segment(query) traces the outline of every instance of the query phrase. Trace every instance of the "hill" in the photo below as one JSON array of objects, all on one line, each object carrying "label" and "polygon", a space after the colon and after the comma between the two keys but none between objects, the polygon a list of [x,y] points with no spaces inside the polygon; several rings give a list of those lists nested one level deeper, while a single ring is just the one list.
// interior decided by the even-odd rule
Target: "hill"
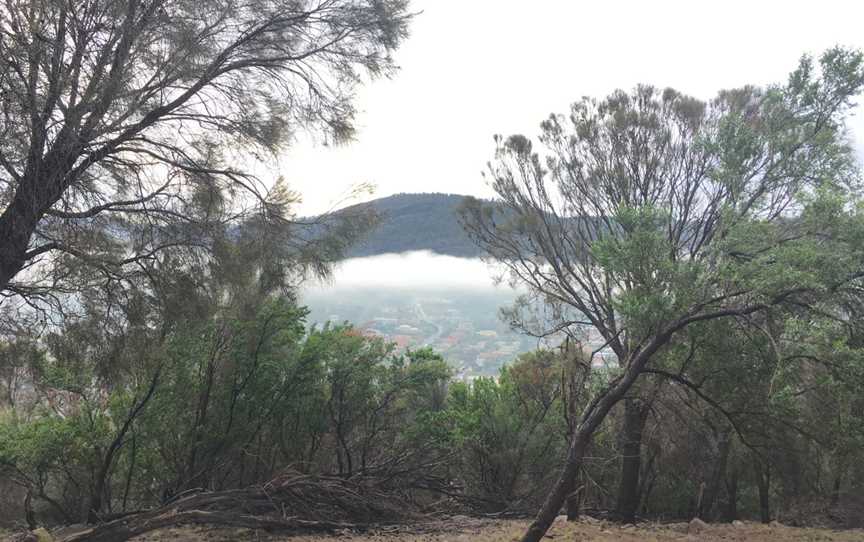
[{"label": "hill", "polygon": [[371,208],[382,216],[382,221],[370,235],[349,251],[348,257],[357,257],[422,250],[427,250],[440,254],[461,257],[478,257],[481,253],[480,249],[473,244],[457,222],[456,210],[466,196],[460,195],[432,193],[428,194],[399,194],[374,200],[347,208],[353,210],[364,207]]},{"label": "hill", "polygon": [[[483,251],[473,243],[457,221],[457,210],[467,196],[454,194],[430,193],[405,193],[381,198],[347,207],[338,212],[360,211],[370,208],[382,217],[382,221],[367,237],[348,251],[347,258],[426,250],[441,255],[470,258],[482,256]],[[599,221],[589,229],[595,231],[604,227],[605,221]],[[597,220],[591,218],[569,219],[570,220]]]}]

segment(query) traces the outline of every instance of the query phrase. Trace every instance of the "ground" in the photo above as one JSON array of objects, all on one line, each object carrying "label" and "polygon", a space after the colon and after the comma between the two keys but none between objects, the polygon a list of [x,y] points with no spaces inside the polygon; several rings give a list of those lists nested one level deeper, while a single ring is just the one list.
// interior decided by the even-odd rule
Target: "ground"
[{"label": "ground", "polygon": [[[767,525],[747,522],[735,525],[725,524],[708,525],[702,528],[690,527],[687,523],[671,524],[642,523],[638,526],[622,526],[588,518],[576,523],[557,521],[547,536],[550,542],[583,542],[587,541],[610,542],[733,541],[778,542],[864,542],[864,530],[835,531],[824,529],[795,528],[777,524]],[[451,522],[419,528],[413,532],[402,530],[372,534],[359,534],[347,533],[330,536],[273,536],[249,530],[188,527],[158,531],[135,538],[136,542],[157,542],[178,541],[201,542],[255,541],[266,542],[327,542],[341,540],[356,542],[469,542],[518,541],[528,523],[523,521],[500,521],[480,520],[458,517]]]}]

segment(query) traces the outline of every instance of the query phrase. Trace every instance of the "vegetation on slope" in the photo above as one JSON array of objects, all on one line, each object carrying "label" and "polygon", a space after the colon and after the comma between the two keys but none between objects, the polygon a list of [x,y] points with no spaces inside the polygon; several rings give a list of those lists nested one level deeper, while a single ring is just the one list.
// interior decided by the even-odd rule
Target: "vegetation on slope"
[{"label": "vegetation on slope", "polygon": [[378,199],[347,209],[353,211],[359,209],[370,210],[380,216],[380,222],[367,236],[348,251],[348,256],[356,257],[421,250],[426,250],[439,254],[460,257],[477,257],[481,255],[481,249],[472,242],[459,224],[457,218],[457,210],[463,202],[465,196],[446,194],[398,194]]}]

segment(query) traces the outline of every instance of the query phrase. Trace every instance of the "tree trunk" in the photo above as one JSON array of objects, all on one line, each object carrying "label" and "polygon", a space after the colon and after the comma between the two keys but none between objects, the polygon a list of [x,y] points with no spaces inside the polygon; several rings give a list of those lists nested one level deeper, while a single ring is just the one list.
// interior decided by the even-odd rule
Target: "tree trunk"
[{"label": "tree trunk", "polygon": [[26,254],[32,235],[35,230],[43,211],[44,202],[38,200],[37,195],[31,193],[35,188],[36,184],[32,179],[17,192],[13,200],[6,208],[0,216],[0,290],[4,290],[25,264],[27,259]]},{"label": "tree trunk", "polygon": [[771,521],[770,504],[770,466],[758,460],[757,465],[757,478],[759,494],[760,510],[760,518],[762,522],[767,524]]},{"label": "tree trunk", "polygon": [[575,430],[563,471],[534,520],[520,542],[538,542],[542,539],[564,503],[572,480],[580,470],[585,452],[595,432],[613,407],[627,394],[654,354],[669,341],[674,332],[681,327],[671,327],[666,331],[658,335],[639,352],[626,363],[622,364],[625,369],[624,373],[615,379],[591,401],[585,409]]},{"label": "tree trunk", "polygon": [[134,470],[136,466],[137,452],[137,440],[134,431],[131,438],[130,464],[127,473],[122,503],[122,511],[126,513],[128,499],[132,484]]},{"label": "tree trunk", "polygon": [[718,445],[718,458],[710,479],[708,481],[698,514],[701,519],[708,521],[715,519],[714,508],[722,484],[724,479],[730,446],[730,432],[727,430],[720,435],[720,441]]},{"label": "tree trunk", "polygon": [[629,398],[624,400],[624,423],[621,438],[622,461],[617,504],[617,514],[624,523],[634,523],[639,501],[639,480],[641,465],[641,444],[646,417],[644,413],[645,409],[641,401],[635,398]]},{"label": "tree trunk", "polygon": [[103,484],[97,482],[97,486],[101,489],[94,489],[91,494],[86,520],[86,524],[95,524],[100,522],[100,514],[102,510],[102,501],[101,488]]},{"label": "tree trunk", "polygon": [[654,353],[670,339],[671,332],[657,337],[629,363],[624,365],[626,369],[622,375],[613,381],[591,401],[585,409],[574,432],[564,469],[534,520],[520,542],[538,542],[542,539],[563,505],[571,487],[572,482],[581,468],[585,452],[595,432],[611,410],[628,392]]},{"label": "tree trunk", "polygon": [[725,514],[724,518],[728,523],[738,519],[737,505],[738,495],[738,473],[736,468],[733,468],[726,480],[726,488],[727,498]]},{"label": "tree trunk", "polygon": [[568,521],[578,521],[580,514],[580,507],[584,488],[578,474],[572,478],[572,479],[568,494],[566,498],[566,512]]},{"label": "tree trunk", "polygon": [[152,397],[157,387],[161,373],[161,364],[155,371],[145,394],[140,401],[129,412],[124,423],[109,446],[104,456],[93,486],[87,516],[87,523],[92,524],[97,523],[100,519],[99,515],[102,511],[103,497],[106,492],[106,486],[109,481],[110,473],[116,454],[124,444],[125,438],[137,418]]},{"label": "tree trunk", "polygon": [[585,451],[596,427],[590,429],[577,430],[574,436],[563,472],[555,484],[534,521],[529,527],[521,542],[539,542],[553,522],[572,487],[572,483],[581,467]]},{"label": "tree trunk", "polygon": [[34,511],[32,507],[32,489],[28,489],[26,495],[24,502],[25,518],[29,530],[34,530],[37,528],[38,524],[37,524]]},{"label": "tree trunk", "polygon": [[830,506],[834,507],[838,505],[840,498],[841,490],[846,469],[846,459],[840,456],[836,462],[836,469],[834,474],[834,478],[832,486],[832,490],[830,502]]}]

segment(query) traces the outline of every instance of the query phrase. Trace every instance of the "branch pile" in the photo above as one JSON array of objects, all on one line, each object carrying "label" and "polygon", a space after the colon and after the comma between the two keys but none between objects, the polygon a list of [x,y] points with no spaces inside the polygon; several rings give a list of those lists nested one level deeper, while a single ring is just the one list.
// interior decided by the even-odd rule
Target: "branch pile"
[{"label": "branch pile", "polygon": [[257,529],[275,532],[309,533],[316,532],[363,531],[371,528],[420,520],[423,516],[408,505],[406,500],[393,492],[382,488],[375,479],[313,476],[295,472],[288,472],[264,485],[242,489],[199,493],[182,497],[159,508],[128,516],[83,530],[59,539],[58,542],[101,541],[120,542],[149,531],[184,524],[202,524]]}]

